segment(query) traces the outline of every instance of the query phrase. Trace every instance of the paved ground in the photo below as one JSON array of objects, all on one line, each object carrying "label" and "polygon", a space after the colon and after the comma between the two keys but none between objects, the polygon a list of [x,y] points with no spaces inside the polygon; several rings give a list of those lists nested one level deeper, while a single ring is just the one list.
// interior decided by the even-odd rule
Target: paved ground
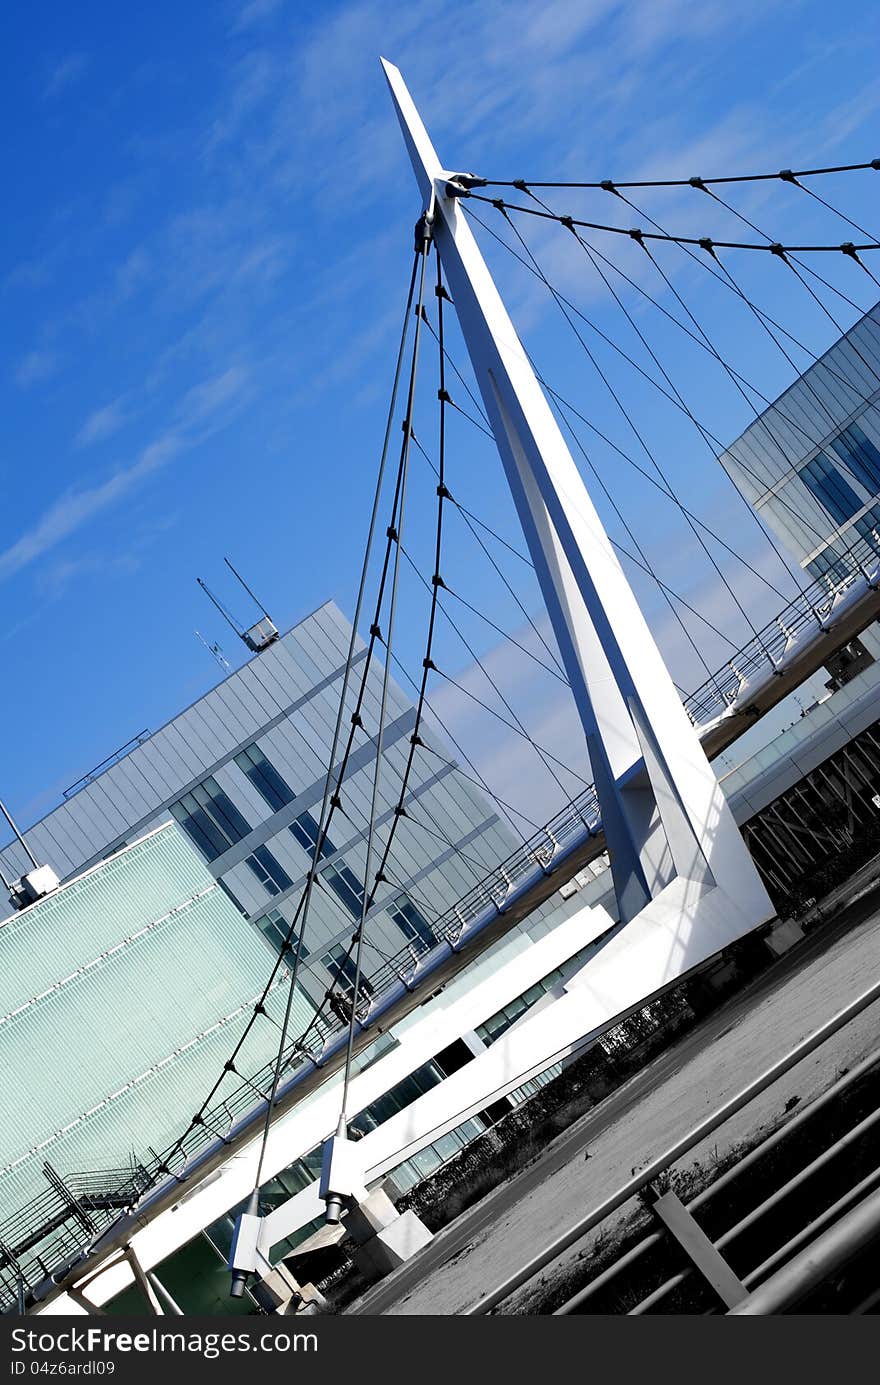
[{"label": "paved ground", "polygon": [[[645,1164],[880,977],[880,898],[875,889],[835,925],[827,925],[746,992],[739,995],[549,1145],[542,1156],[447,1227],[417,1259],[374,1288],[346,1311],[363,1314],[454,1315],[480,1298],[627,1180],[635,1167]],[[880,1001],[695,1149],[686,1162],[705,1163],[766,1127],[776,1125],[793,1095],[806,1102],[877,1045]],[[560,1274],[578,1253],[575,1246],[544,1274]],[[527,1311],[527,1299],[520,1300],[519,1311]],[[504,1308],[517,1309],[516,1296]]]}]

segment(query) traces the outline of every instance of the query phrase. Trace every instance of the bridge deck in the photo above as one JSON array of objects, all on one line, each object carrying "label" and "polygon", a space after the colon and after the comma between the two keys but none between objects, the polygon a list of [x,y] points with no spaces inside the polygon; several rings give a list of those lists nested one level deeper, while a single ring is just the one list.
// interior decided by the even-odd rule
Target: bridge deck
[{"label": "bridge deck", "polygon": [[[635,1166],[643,1166],[780,1055],[880,977],[880,891],[874,889],[844,924],[828,926],[777,964],[764,978],[728,1003],[552,1143],[541,1158],[482,1200],[441,1233],[416,1260],[370,1291],[347,1311],[360,1314],[455,1315],[485,1294],[627,1180]],[[786,1103],[796,1095],[802,1105],[877,1046],[875,1006],[772,1087],[689,1156],[688,1161],[707,1162],[781,1121]],[[538,1306],[527,1285],[503,1309],[525,1313]],[[544,1273],[546,1279],[562,1273],[583,1246],[576,1246]]]}]

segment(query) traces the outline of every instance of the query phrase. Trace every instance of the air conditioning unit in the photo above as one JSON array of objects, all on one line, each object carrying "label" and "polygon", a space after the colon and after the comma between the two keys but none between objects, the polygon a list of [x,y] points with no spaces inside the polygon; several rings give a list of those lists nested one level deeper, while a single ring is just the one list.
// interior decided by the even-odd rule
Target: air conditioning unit
[{"label": "air conditioning unit", "polygon": [[10,888],[10,901],[16,910],[21,910],[52,892],[59,886],[59,878],[51,866],[45,865],[35,868],[15,882]]},{"label": "air conditioning unit", "polygon": [[273,622],[267,615],[243,632],[241,637],[249,649],[255,652],[259,652],[274,642],[279,638],[279,631]]}]

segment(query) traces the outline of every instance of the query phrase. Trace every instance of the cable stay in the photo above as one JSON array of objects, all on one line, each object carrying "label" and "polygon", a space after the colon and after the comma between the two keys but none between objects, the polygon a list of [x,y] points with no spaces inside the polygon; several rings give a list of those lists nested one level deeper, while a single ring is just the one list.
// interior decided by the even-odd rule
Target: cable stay
[{"label": "cable stay", "polygon": [[709,236],[689,236],[646,230],[641,227],[627,228],[544,211],[496,198],[489,198],[474,192],[462,191],[459,195],[488,204],[505,213],[514,212],[558,223],[569,228],[573,226],[630,238],[635,241],[650,240],[673,243],[683,246],[695,246],[710,253],[720,249],[744,250],[767,253],[779,257],[795,253],[840,253],[851,258],[861,253],[880,249],[880,242],[872,241],[856,243],[848,242],[832,244],[786,244],[719,240]]},{"label": "cable stay", "polygon": [[769,181],[780,181],[791,184],[802,178],[859,171],[880,170],[880,158],[865,162],[797,170],[785,169],[777,171],[748,174],[631,181],[606,179],[590,182],[562,181],[540,181],[520,178],[509,180],[487,179],[470,177],[473,186],[506,186],[525,191],[533,187],[552,189],[589,189],[613,192],[620,188],[675,188],[692,187],[708,184],[715,185]]},{"label": "cable stay", "polygon": [[[661,492],[671,499],[701,528],[713,538],[734,557],[743,562],[741,555],[729,545],[714,531],[679,501],[676,496],[672,495],[641,467],[627,452],[614,442],[590,420],[554,390],[547,380],[536,371],[540,381],[551,397],[587,426],[607,445],[632,466],[652,484],[657,485]],[[557,290],[553,292],[559,304],[580,317],[604,340],[629,362],[639,373],[673,404],[681,408],[677,400],[623,351],[588,318]],[[762,426],[771,438],[785,455],[785,446],[781,439],[773,439],[767,422],[744,392],[743,385],[756,389],[730,367],[729,363],[716,351],[707,337],[703,333],[704,339],[702,343],[704,347],[718,362],[729,376],[748,406],[750,411],[756,419],[761,418]],[[694,324],[698,331],[702,333],[702,329],[666,274],[653,255],[648,251],[649,256],[669,289]],[[531,265],[500,237],[498,237],[478,216],[474,217],[505,249],[534,273],[539,279],[543,277],[539,267]],[[818,541],[822,542],[823,534],[808,519],[793,508],[783,496],[777,496],[778,503],[791,513],[814,534]],[[750,564],[746,563],[753,575],[783,600],[785,596],[764,574]],[[728,284],[726,279],[716,273],[705,260],[700,259],[685,247],[685,251],[734,291],[744,298],[733,280]],[[760,531],[765,539],[779,555],[781,559],[786,565],[787,571],[791,572],[790,566],[780,551],[774,538],[758,520]],[[716,444],[720,451],[724,451],[724,444],[712,434],[705,424],[700,424],[700,429]],[[745,461],[741,461],[742,469],[758,484],[763,488],[762,478],[758,477]],[[803,432],[802,426],[796,420],[791,420],[792,429]],[[577,235],[585,251],[595,251],[595,247],[589,246]],[[683,327],[679,320],[667,312],[666,316],[679,327]],[[758,314],[759,310],[746,299],[749,306],[753,313]],[[566,317],[579,339],[582,340],[565,312]],[[655,306],[659,306],[650,295],[645,295]],[[781,409],[780,417],[787,421]],[[718,260],[719,267],[728,273]],[[612,263],[603,256],[606,264]],[[695,335],[688,331],[688,336]],[[767,314],[759,314],[762,318]],[[809,348],[802,347],[806,352]]]}]

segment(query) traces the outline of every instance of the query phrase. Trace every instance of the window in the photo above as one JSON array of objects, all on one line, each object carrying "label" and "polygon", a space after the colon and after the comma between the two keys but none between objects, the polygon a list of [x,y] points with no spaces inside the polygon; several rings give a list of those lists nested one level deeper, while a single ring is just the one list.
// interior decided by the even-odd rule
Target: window
[{"label": "window", "polygon": [[251,826],[212,776],[171,806],[171,813],[210,862],[216,859],[251,831]]},{"label": "window", "polygon": [[880,451],[858,424],[852,423],[830,444],[833,450],[847,468],[872,496],[880,493]]},{"label": "window", "polygon": [[878,539],[880,532],[880,506],[874,506],[856,521],[854,527],[861,537],[875,550],[880,546]]},{"label": "window", "polygon": [[851,568],[846,564],[834,547],[830,546],[806,565],[806,571],[815,579],[821,578],[827,575],[834,581],[841,580],[849,575]]},{"label": "window", "polygon": [[392,922],[396,924],[407,941],[420,941],[427,948],[433,947],[437,940],[432,928],[407,894],[401,893],[387,907],[387,913]]},{"label": "window", "polygon": [[[276,950],[280,952],[287,938],[290,924],[278,908],[274,908],[254,920],[257,926]],[[290,936],[291,949],[296,950],[298,940],[296,932],[292,932]],[[303,960],[309,956],[308,948],[303,942],[300,947],[300,956]]]},{"label": "window", "polygon": [[346,910],[358,919],[362,916],[364,897],[363,885],[351,869],[343,861],[331,865],[322,872],[320,878],[323,883],[332,890]]},{"label": "window", "polygon": [[257,745],[254,744],[235,756],[235,762],[271,808],[276,812],[293,801],[296,796],[276,769]]},{"label": "window", "polygon": [[[320,829],[318,823],[311,813],[305,811],[290,826],[289,830],[308,855],[310,860],[314,858],[315,845],[318,839]],[[325,835],[322,844],[319,859],[325,859],[335,853],[336,848],[329,836]]]},{"label": "window", "polygon": [[[322,964],[333,979],[333,983],[349,995],[353,994],[356,974],[356,961],[353,948],[349,956],[348,949],[340,944],[334,944],[322,959]],[[360,980],[360,996],[369,996],[373,993],[369,982],[362,974]]]},{"label": "window", "polygon": [[245,863],[270,895],[275,895],[291,887],[293,883],[291,879],[270,850],[264,846],[259,846],[246,859]]},{"label": "window", "polygon": [[808,489],[822,505],[837,525],[842,524],[862,507],[862,503],[852,488],[825,454],[821,452],[799,471],[800,477]]},{"label": "window", "polygon": [[596,949],[601,941],[601,937],[579,951],[558,967],[546,975],[476,1028],[475,1033],[488,1047],[495,1042],[524,1014],[559,983],[568,979]]}]

